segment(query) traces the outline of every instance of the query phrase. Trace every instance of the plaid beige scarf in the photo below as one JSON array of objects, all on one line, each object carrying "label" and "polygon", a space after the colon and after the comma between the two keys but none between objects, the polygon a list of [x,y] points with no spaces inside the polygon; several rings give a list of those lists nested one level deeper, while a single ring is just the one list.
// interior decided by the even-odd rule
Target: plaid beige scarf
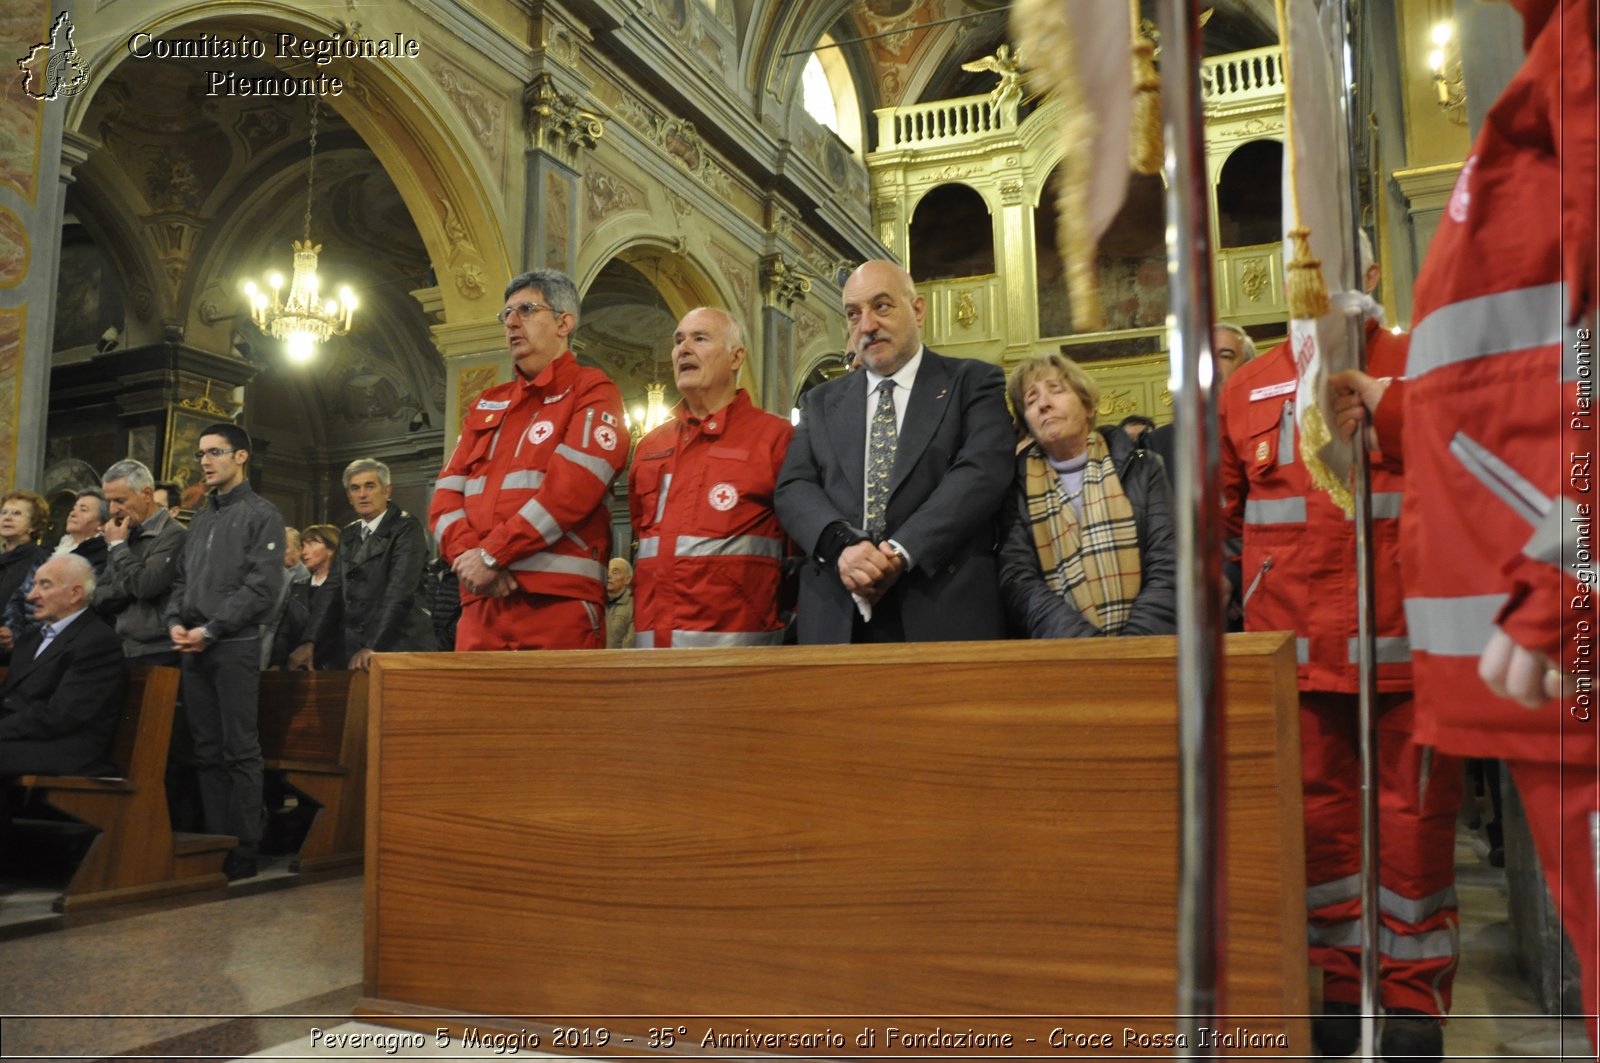
[{"label": "plaid beige scarf", "polygon": [[1141,567],[1136,521],[1102,435],[1091,429],[1088,438],[1088,459],[1082,481],[1082,521],[1061,488],[1059,477],[1036,443],[1027,450],[1025,484],[1029,521],[1042,568],[1051,589],[1073,604],[1085,618],[1109,635],[1117,635],[1125,625],[1141,585]]}]

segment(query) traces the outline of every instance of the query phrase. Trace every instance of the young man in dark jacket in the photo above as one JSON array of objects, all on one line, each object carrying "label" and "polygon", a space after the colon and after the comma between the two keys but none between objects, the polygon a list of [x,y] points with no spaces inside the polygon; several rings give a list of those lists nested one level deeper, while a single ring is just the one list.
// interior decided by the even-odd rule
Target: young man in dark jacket
[{"label": "young man in dark jacket", "polygon": [[223,867],[230,879],[254,876],[261,827],[263,766],[257,730],[261,636],[286,576],[282,554],[285,523],[277,508],[253,492],[245,476],[251,445],[248,433],[234,424],[213,424],[200,434],[198,458],[210,494],[191,522],[165,615],[173,647],[182,654],[182,693],[194,743],[207,831],[239,838]]}]

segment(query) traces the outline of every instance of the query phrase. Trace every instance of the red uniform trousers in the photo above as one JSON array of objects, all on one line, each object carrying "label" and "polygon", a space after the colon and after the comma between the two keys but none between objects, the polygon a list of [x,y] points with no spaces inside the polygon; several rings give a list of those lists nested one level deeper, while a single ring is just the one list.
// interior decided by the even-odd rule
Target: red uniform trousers
[{"label": "red uniform trousers", "polygon": [[456,651],[602,649],[605,645],[603,613],[595,604],[584,600],[528,593],[519,590],[503,598],[484,597],[463,593],[463,609],[457,628]]},{"label": "red uniform trousers", "polygon": [[[1380,1001],[1385,1008],[1407,1008],[1438,1015],[1448,1011],[1456,962],[1457,906],[1454,885],[1455,817],[1460,804],[1463,764],[1455,757],[1435,756],[1423,793],[1423,750],[1413,738],[1414,701],[1409,693],[1379,694],[1375,737],[1379,794]],[[1310,961],[1324,971],[1323,1000],[1360,1004],[1360,790],[1358,694],[1301,692],[1300,703],[1309,949]]]}]

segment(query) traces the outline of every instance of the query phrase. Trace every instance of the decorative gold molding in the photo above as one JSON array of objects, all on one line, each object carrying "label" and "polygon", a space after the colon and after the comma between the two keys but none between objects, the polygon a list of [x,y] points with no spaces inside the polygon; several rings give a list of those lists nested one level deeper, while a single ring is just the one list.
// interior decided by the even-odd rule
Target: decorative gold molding
[{"label": "decorative gold molding", "polygon": [[523,96],[526,118],[526,128],[531,144],[536,148],[570,157],[585,149],[592,149],[605,132],[601,117],[581,108],[576,97],[557,91],[552,75],[544,74],[526,87]]},{"label": "decorative gold molding", "polygon": [[760,273],[764,296],[769,305],[788,311],[796,301],[811,291],[811,279],[798,272],[781,252],[761,258]]}]

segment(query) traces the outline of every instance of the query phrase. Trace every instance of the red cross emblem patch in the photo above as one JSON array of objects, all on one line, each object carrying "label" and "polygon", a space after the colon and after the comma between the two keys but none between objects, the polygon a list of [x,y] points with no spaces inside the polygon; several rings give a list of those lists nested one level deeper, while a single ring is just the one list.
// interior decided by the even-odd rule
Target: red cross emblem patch
[{"label": "red cross emblem patch", "polygon": [[737,489],[730,483],[722,482],[713,486],[708,493],[708,500],[710,505],[719,512],[725,512],[732,509],[738,502],[739,495]]}]

